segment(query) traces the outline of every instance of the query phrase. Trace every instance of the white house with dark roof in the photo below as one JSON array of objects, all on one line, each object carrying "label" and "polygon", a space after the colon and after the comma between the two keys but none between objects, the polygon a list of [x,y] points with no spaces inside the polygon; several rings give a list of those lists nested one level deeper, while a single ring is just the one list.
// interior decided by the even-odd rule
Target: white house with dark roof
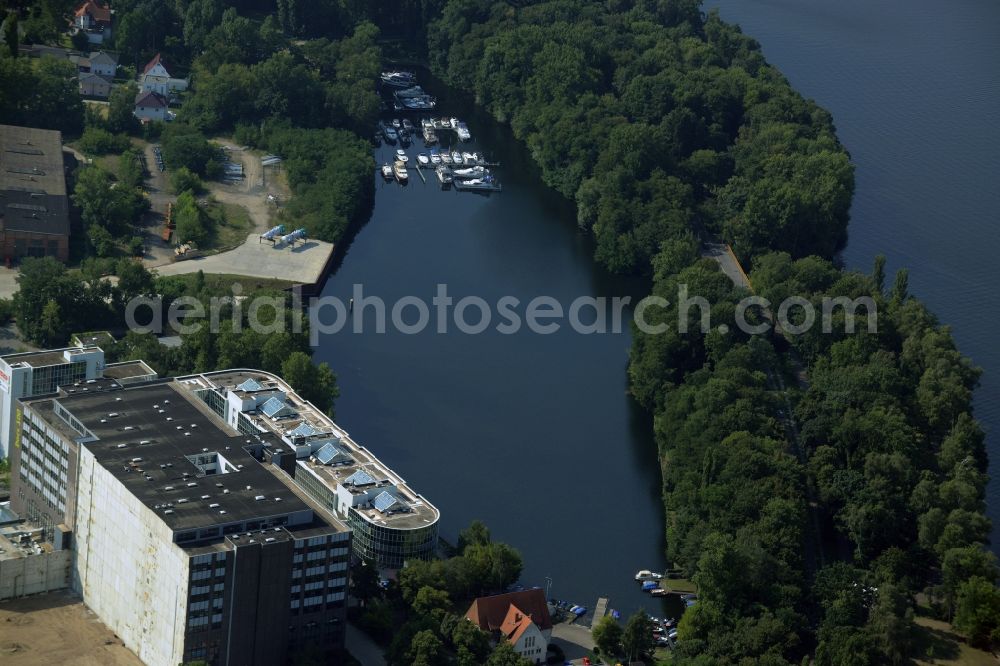
[{"label": "white house with dark roof", "polygon": [[168,101],[166,97],[159,93],[151,91],[140,91],[136,97],[133,115],[141,121],[164,121],[168,119]]},{"label": "white house with dark roof", "polygon": [[111,78],[103,75],[98,74],[91,72],[79,74],[79,90],[80,94],[86,97],[93,97],[103,99],[107,99],[110,95],[111,90],[113,86]]},{"label": "white house with dark roof", "polygon": [[169,65],[158,52],[145,67],[139,78],[141,90],[159,93],[161,95],[167,96],[171,93],[185,91],[188,86],[188,80],[172,76]]}]

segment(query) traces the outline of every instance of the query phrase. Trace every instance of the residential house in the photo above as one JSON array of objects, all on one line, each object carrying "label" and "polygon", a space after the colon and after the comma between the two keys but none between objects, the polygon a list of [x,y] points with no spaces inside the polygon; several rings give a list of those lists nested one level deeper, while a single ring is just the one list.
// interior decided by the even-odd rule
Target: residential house
[{"label": "residential house", "polygon": [[112,87],[112,80],[104,75],[89,72],[79,74],[79,91],[82,96],[103,99],[108,99],[110,95]]},{"label": "residential house", "polygon": [[141,121],[164,121],[168,119],[168,99],[163,95],[154,91],[140,91],[136,97],[133,115]]},{"label": "residential house", "polygon": [[155,92],[168,97],[170,93],[186,90],[188,86],[188,80],[172,76],[168,65],[158,52],[154,57],[145,67],[140,77],[140,87],[142,91]]},{"label": "residential house", "polygon": [[85,32],[90,43],[101,44],[110,39],[112,34],[112,11],[107,5],[96,0],[86,0],[74,11],[73,27],[75,31],[81,31]]},{"label": "residential house", "polygon": [[108,53],[104,51],[91,52],[88,58],[79,58],[77,62],[78,70],[82,73],[92,73],[112,79],[115,77],[118,64],[118,59],[117,55]]},{"label": "residential house", "polygon": [[552,630],[552,623],[544,593],[540,588],[478,598],[473,601],[466,614],[466,618],[491,635],[495,642],[505,641],[510,643],[519,655],[537,664],[545,663]]}]

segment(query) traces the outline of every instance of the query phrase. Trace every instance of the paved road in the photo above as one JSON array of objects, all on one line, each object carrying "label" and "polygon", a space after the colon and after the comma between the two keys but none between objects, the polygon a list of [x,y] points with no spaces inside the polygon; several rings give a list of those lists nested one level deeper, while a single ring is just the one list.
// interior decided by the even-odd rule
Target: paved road
[{"label": "paved road", "polygon": [[582,658],[590,654],[594,647],[594,642],[590,629],[585,626],[567,623],[558,623],[553,626],[552,635],[552,643],[559,645],[562,649],[567,660],[582,664]]},{"label": "paved road", "polygon": [[350,623],[347,624],[345,641],[348,652],[364,666],[385,666],[386,663],[383,654],[382,649],[376,644],[363,632]]}]

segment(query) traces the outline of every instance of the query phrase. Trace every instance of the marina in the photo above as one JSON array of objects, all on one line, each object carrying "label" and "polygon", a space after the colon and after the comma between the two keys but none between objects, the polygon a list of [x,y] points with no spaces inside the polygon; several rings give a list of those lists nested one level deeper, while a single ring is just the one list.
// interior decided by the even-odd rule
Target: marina
[{"label": "marina", "polygon": [[[491,169],[500,168],[499,162],[489,160],[483,152],[460,148],[461,144],[473,143],[472,133],[465,121],[453,116],[425,116],[414,121],[407,117],[393,117],[380,120],[374,136],[376,149],[384,143],[393,148],[387,162],[378,152],[381,173],[387,184],[394,181],[403,186],[409,181],[407,167],[412,167],[425,185],[429,182],[422,169],[433,169],[441,189],[486,194],[502,191],[502,186]],[[396,112],[432,110],[437,107],[437,99],[419,85],[415,74],[407,71],[384,71],[380,78],[382,91],[391,93],[391,102],[385,101],[384,106]],[[405,149],[415,140],[423,139],[423,149],[412,159]]]}]

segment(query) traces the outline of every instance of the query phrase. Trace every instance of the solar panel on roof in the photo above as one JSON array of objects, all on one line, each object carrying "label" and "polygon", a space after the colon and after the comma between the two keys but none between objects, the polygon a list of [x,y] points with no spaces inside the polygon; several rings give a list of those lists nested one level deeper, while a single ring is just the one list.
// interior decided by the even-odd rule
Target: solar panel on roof
[{"label": "solar panel on roof", "polygon": [[321,464],[328,465],[338,458],[344,455],[342,451],[336,447],[331,443],[327,443],[316,452],[316,458]]},{"label": "solar panel on roof", "polygon": [[393,495],[386,491],[382,491],[374,500],[373,503],[374,508],[384,513],[394,505],[397,504],[397,500]]},{"label": "solar panel on roof", "polygon": [[250,378],[239,384],[237,388],[242,391],[251,392],[259,391],[265,389],[262,385],[253,378]]},{"label": "solar panel on roof", "polygon": [[345,484],[358,486],[375,484],[376,480],[364,470],[358,470],[345,480]]},{"label": "solar panel on roof", "polygon": [[320,432],[308,423],[302,423],[288,434],[293,437],[304,436],[310,436]]},{"label": "solar panel on roof", "polygon": [[272,396],[260,408],[261,412],[267,416],[273,418],[277,416],[282,416],[297,413],[292,409],[280,398],[276,396]]}]

